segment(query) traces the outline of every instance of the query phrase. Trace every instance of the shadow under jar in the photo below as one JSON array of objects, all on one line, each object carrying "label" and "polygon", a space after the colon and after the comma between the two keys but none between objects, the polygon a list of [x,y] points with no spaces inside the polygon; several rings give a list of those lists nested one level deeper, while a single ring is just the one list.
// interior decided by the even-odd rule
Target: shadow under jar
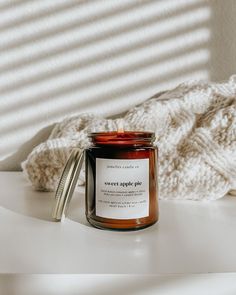
[{"label": "shadow under jar", "polygon": [[92,144],[85,152],[86,180],[86,215],[88,222],[97,228],[119,230],[135,230],[145,228],[157,222],[158,218],[157,178],[157,148],[152,145],[155,138],[154,133],[150,132],[140,132],[126,131],[124,132],[110,132],[90,133]]}]

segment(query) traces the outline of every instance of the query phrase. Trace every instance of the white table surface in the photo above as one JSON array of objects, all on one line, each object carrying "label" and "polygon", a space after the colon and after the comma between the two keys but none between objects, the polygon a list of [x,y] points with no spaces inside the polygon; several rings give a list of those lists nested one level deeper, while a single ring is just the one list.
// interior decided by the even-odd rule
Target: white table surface
[{"label": "white table surface", "polygon": [[24,177],[22,172],[0,172],[0,273],[43,273],[114,274],[136,274],[179,275],[236,272],[236,197],[226,197],[216,201],[206,202],[184,201],[160,201],[160,219],[159,223],[147,229],[134,232],[116,232],[99,230],[89,226],[84,216],[84,195],[83,186],[76,191],[70,206],[68,218],[62,223],[51,222],[50,217],[54,200],[52,193],[45,193],[35,192]]}]

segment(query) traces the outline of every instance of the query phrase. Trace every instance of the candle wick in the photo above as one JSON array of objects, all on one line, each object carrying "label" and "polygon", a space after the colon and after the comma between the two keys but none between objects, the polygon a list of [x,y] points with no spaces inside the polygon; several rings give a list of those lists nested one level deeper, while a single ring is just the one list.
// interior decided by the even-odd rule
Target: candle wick
[{"label": "candle wick", "polygon": [[117,133],[119,134],[123,134],[124,132],[124,124],[123,119],[118,119],[117,122]]},{"label": "candle wick", "polygon": [[124,129],[118,128],[117,132],[120,134],[123,134],[124,133]]}]

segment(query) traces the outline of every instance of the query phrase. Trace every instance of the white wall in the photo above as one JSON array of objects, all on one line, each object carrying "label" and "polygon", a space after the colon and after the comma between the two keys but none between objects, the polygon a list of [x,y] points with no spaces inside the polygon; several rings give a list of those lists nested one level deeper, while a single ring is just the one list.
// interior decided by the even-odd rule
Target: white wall
[{"label": "white wall", "polygon": [[20,163],[37,143],[47,138],[53,124],[66,116],[82,112],[95,112],[104,116],[118,114],[143,101],[161,90],[175,86],[182,81],[194,78],[216,80],[227,79],[236,69],[235,53],[236,49],[236,0],[221,0],[179,0],[147,1],[127,0],[123,1],[109,0],[80,1],[76,0],[45,0],[35,1],[0,0],[0,170],[12,170],[20,168]]}]

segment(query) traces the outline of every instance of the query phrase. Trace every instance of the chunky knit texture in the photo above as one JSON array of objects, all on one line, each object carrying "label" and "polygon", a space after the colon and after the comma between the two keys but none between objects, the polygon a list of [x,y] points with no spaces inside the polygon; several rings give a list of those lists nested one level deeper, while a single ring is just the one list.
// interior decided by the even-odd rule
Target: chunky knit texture
[{"label": "chunky knit texture", "polygon": [[[104,119],[91,114],[82,114],[66,119],[55,126],[48,140],[35,148],[22,166],[36,190],[55,190],[64,165],[73,147],[85,148],[89,145],[88,134],[90,132],[117,130],[117,126],[123,121],[125,130],[143,130],[154,131],[157,137],[155,144],[159,146],[159,199],[188,199],[199,200],[208,199],[212,200],[222,197],[236,187],[236,76],[232,76],[227,82],[219,84],[200,81],[191,81],[181,84],[171,91],[167,91],[148,100],[142,104],[130,110],[123,118],[115,119]],[[84,172],[80,178],[80,184],[84,183]]]}]

